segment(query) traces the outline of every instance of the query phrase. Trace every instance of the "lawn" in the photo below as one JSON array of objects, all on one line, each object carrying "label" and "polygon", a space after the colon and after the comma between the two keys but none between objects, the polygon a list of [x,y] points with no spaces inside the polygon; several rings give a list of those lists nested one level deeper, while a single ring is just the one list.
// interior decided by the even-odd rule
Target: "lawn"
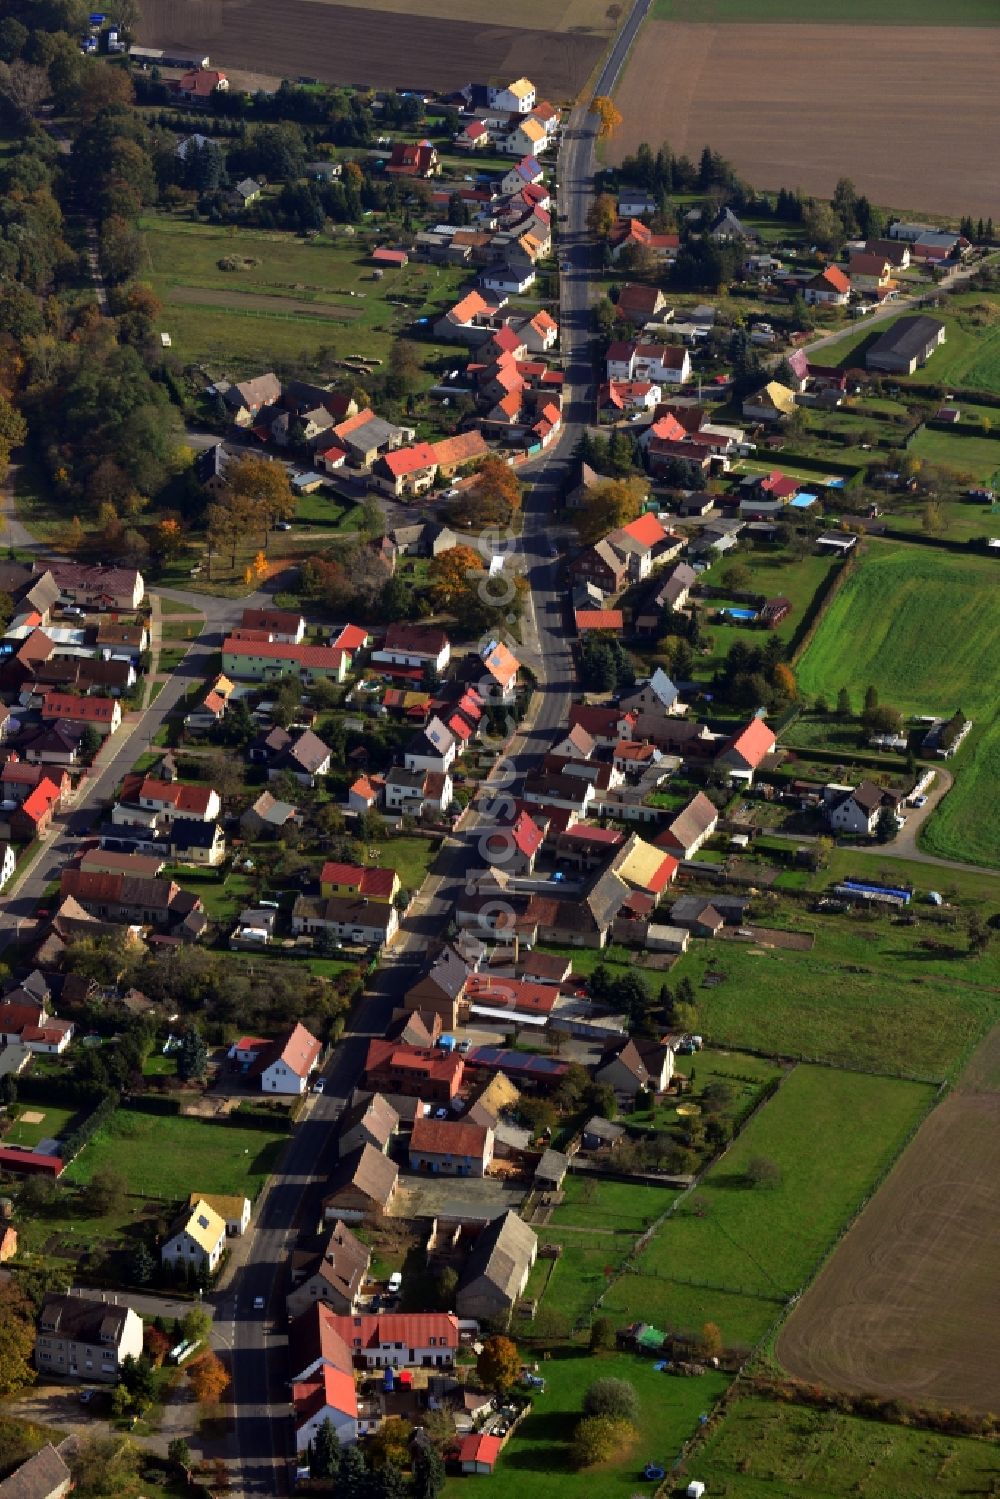
[{"label": "lawn", "polygon": [[184,1200],[193,1189],[211,1193],[242,1193],[254,1198],[271,1172],[287,1139],[287,1134],[178,1116],[155,1115],[122,1108],[101,1128],[63,1175],[69,1183],[85,1183],[101,1168],[112,1167],[126,1176],[130,1192],[167,1201]]},{"label": "lawn", "polygon": [[[715,24],[720,23],[808,24],[829,22],[830,14],[819,0],[683,0],[654,0],[651,13],[655,19]],[[993,0],[956,0],[944,10],[932,0],[894,0],[874,7],[868,0],[842,0],[835,11],[838,24],[886,26],[994,26],[1000,23],[1000,14]]]},{"label": "lawn", "polygon": [[[929,1086],[804,1065],[794,1070],[674,1215],[664,1223],[637,1262],[635,1272],[612,1287],[603,1305],[619,1318],[658,1318],[676,1327],[697,1327],[707,1320],[717,1322],[727,1344],[753,1344],[775,1320],[785,1300],[804,1288],[883,1170],[890,1164],[934,1097]],[[772,1161],[781,1175],[777,1185],[751,1187],[745,1169],[756,1156]]]},{"label": "lawn", "polygon": [[[715,1050],[707,1048],[690,1057],[678,1057],[675,1071],[690,1078],[693,1086],[684,1101],[698,1103],[707,1086],[718,1081],[727,1084],[732,1092],[731,1102],[719,1111],[723,1117],[736,1121],[745,1116],[759,1099],[765,1086],[781,1075],[781,1069],[769,1061],[750,1054]],[[654,1107],[635,1110],[625,1121],[630,1128],[645,1132],[651,1129],[671,1130],[682,1123],[673,1098],[668,1098]]]},{"label": "lawn", "polygon": [[981,812],[995,797],[1000,778],[1000,726],[993,683],[983,664],[1000,659],[1000,618],[995,610],[996,566],[992,558],[967,557],[904,544],[871,544],[849,579],[839,591],[796,669],[801,692],[833,701],[843,685],[858,699],[871,684],[881,699],[908,714],[950,713],[960,708],[977,722],[978,733],[949,768],[957,768],[956,785],[924,831],[925,846],[934,853],[972,863],[1000,865],[1000,826]]},{"label": "lawn", "polygon": [[251,878],[247,875],[229,872],[222,874],[218,871],[189,866],[167,867],[163,872],[163,878],[173,878],[202,901],[206,916],[212,921],[218,923],[234,922],[239,913],[248,902],[254,888]]},{"label": "lawn", "polygon": [[861,1419],[836,1412],[783,1404],[750,1395],[730,1406],[721,1424],[687,1461],[687,1473],[704,1481],[709,1495],[739,1495],[739,1499],[775,1499],[779,1495],[794,1493],[798,1499],[836,1499],[863,1494],[869,1499],[913,1499],[930,1494],[988,1494],[994,1489],[997,1472],[996,1446],[987,1442]]},{"label": "lawn", "polygon": [[[992,482],[1000,470],[1000,438],[963,433],[956,430],[946,432],[922,428],[911,440],[906,450],[909,455],[968,476],[977,483],[992,487]],[[978,512],[983,534],[990,529],[986,509],[979,505]]]},{"label": "lawn", "polygon": [[[41,1104],[27,1103],[16,1107],[18,1116],[3,1138],[3,1145],[33,1147],[41,1140],[59,1138],[64,1134],[72,1121],[82,1112],[78,1109]],[[25,1113],[35,1113],[43,1116],[38,1122],[26,1123],[23,1117]]]},{"label": "lawn", "polygon": [[[162,323],[170,331],[175,352],[185,364],[207,363],[233,377],[257,372],[271,361],[300,360],[317,369],[351,353],[387,360],[395,337],[423,313],[447,306],[468,278],[466,272],[414,263],[376,283],[366,259],[367,247],[345,236],[318,236],[307,241],[285,233],[209,225],[167,213],[155,213],[143,219],[148,261],[145,275],[164,304]],[[258,262],[243,272],[220,270],[219,260],[233,254]],[[420,346],[426,361],[438,359],[446,347],[426,342]]]},{"label": "lawn", "polygon": [[876,928],[860,927],[852,940],[837,930],[827,931],[816,918],[817,943],[810,951],[766,949],[747,943],[694,941],[671,972],[671,983],[687,976],[695,986],[700,1029],[715,1045],[751,1049],[769,1055],[797,1056],[844,1066],[860,1066],[887,1073],[939,1079],[952,1075],[972,1043],[982,1034],[995,1008],[995,993],[954,983],[969,972],[956,960],[945,966],[941,959],[929,958],[890,927],[884,941]]},{"label": "lawn", "polygon": [[584,1175],[569,1174],[563,1184],[564,1201],[555,1211],[550,1221],[555,1226],[571,1225],[639,1232],[647,1227],[667,1208],[673,1197],[673,1191],[660,1187],[610,1181]]},{"label": "lawn", "polygon": [[381,846],[376,852],[375,863],[394,870],[398,876],[403,889],[415,893],[422,884],[436,856],[438,849],[436,840],[403,836],[381,840]]},{"label": "lawn", "polygon": [[[633,1354],[588,1355],[580,1351],[558,1351],[540,1368],[547,1386],[507,1445],[496,1468],[495,1481],[501,1490],[516,1490],[520,1499],[575,1499],[599,1491],[603,1499],[630,1499],[642,1481],[642,1471],[650,1459],[668,1467],[685,1441],[697,1430],[699,1415],[709,1410],[728,1385],[727,1376],[713,1372],[700,1379],[683,1379],[656,1372],[652,1361]],[[623,1378],[634,1386],[640,1401],[639,1436],[633,1448],[595,1469],[578,1471],[573,1468],[570,1446],[586,1390],[597,1378]],[[444,1491],[445,1499],[454,1499],[465,1490],[460,1479],[450,1479]]]}]

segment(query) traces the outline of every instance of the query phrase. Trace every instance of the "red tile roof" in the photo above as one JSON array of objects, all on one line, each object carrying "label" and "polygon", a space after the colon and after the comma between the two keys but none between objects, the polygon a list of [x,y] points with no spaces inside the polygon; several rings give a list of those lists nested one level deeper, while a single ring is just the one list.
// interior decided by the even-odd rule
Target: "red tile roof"
[{"label": "red tile roof", "polygon": [[363,648],[369,638],[369,633],[364,627],[348,624],[341,629],[331,644],[334,649],[344,650],[353,653]]},{"label": "red tile roof", "polygon": [[321,884],[346,885],[356,888],[359,895],[377,899],[390,899],[396,874],[392,869],[358,866],[343,862],[329,861],[322,866],[320,876]]},{"label": "red tile roof", "polygon": [[237,656],[257,657],[294,662],[301,667],[334,670],[338,670],[342,658],[349,653],[332,647],[315,646],[267,641],[241,641],[238,636],[231,635],[223,641],[222,652]]},{"label": "red tile roof", "polygon": [[315,1066],[322,1050],[322,1043],[305,1028],[301,1023],[297,1023],[288,1034],[273,1057],[269,1058],[266,1065],[270,1065],[273,1061],[282,1060],[297,1077],[306,1078]]},{"label": "red tile roof", "polygon": [[21,805],[20,812],[32,821],[36,823],[42,819],[58,800],[60,795],[59,789],[50,779],[45,778],[32,790]]},{"label": "red tile roof", "polygon": [[411,1152],[425,1153],[483,1160],[487,1149],[488,1133],[486,1127],[465,1121],[440,1120],[428,1117],[418,1117],[414,1122],[410,1144]]},{"label": "red tile roof", "polygon": [[330,1323],[333,1331],[340,1335],[349,1348],[376,1349],[385,1344],[401,1343],[406,1349],[429,1349],[433,1338],[435,1348],[456,1350],[460,1345],[458,1317],[451,1313],[398,1313],[354,1316],[331,1316]]},{"label": "red tile roof", "polygon": [[666,539],[668,534],[656,515],[651,512],[647,512],[621,528],[629,537],[650,548]]},{"label": "red tile roof", "polygon": [[605,610],[576,610],[575,615],[576,628],[580,632],[593,630],[622,631],[624,623],[622,611],[613,609]]},{"label": "red tile roof", "polygon": [[503,1443],[499,1437],[482,1433],[472,1433],[462,1439],[457,1448],[458,1459],[461,1463],[474,1462],[493,1467],[502,1451]]},{"label": "red tile roof", "polygon": [[382,462],[394,478],[400,478],[436,466],[437,460],[433,449],[430,444],[424,442],[386,453],[382,458]]},{"label": "red tile roof", "polygon": [[741,755],[751,769],[755,769],[764,757],[773,750],[776,742],[776,736],[761,718],[754,717],[739,734],[731,740],[729,748]]},{"label": "red tile roof", "polygon": [[242,629],[295,634],[303,622],[298,612],[264,608],[244,608],[242,616],[241,625]]},{"label": "red tile roof", "polygon": [[203,817],[207,816],[214,789],[208,786],[169,783],[147,777],[142,782],[138,789],[138,797],[162,802],[174,808],[177,812]]},{"label": "red tile roof", "polygon": [[356,1418],[358,1413],[357,1390],[353,1374],[323,1364],[312,1378],[306,1382],[293,1384],[291,1394],[297,1425],[302,1426],[325,1409],[330,1408]]},{"label": "red tile roof", "polygon": [[50,692],[43,697],[41,712],[42,719],[62,719],[70,722],[111,723],[117,708],[120,714],[120,704],[113,698],[81,697],[70,694]]}]

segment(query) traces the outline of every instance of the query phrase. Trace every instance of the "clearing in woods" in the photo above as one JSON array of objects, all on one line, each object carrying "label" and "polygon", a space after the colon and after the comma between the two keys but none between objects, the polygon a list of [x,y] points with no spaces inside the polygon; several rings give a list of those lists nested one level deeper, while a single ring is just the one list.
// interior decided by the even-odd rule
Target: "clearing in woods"
[{"label": "clearing in woods", "polygon": [[[967,143],[1000,135],[1000,96],[996,88],[996,32],[965,27],[865,27],[862,39],[853,25],[693,24],[655,19],[646,25],[615,93],[624,122],[608,151],[608,161],[618,162],[644,141],[695,157],[706,143],[730,159],[742,176],[759,188],[798,187],[829,198],[839,177],[846,176],[882,206],[950,214],[995,214],[999,203],[995,184]],[[913,108],[914,79],[933,77],[934,91]]]},{"label": "clearing in woods", "polygon": [[572,0],[568,6],[556,6],[548,29],[530,29],[502,12],[502,24],[490,25],[482,18],[456,20],[425,13],[419,4],[381,11],[376,25],[365,6],[314,3],[310,0],[227,0],[143,0],[139,32],[142,45],[185,51],[196,48],[227,68],[293,78],[307,74],[325,82],[416,89],[456,89],[472,80],[528,75],[553,104],[572,100],[585,83],[606,46],[607,35],[571,22],[574,29],[562,30],[562,16],[580,12],[593,20],[593,0]]},{"label": "clearing in woods", "polygon": [[1000,865],[1000,830],[996,819],[982,814],[993,802],[1000,769],[1000,722],[993,682],[983,664],[1000,659],[1000,624],[994,606],[996,566],[992,558],[960,555],[919,546],[870,541],[854,572],[832,602],[796,669],[800,688],[808,696],[825,695],[834,700],[842,686],[858,701],[869,685],[875,686],[880,700],[908,714],[951,714],[960,708],[976,725],[955,761],[956,782],[923,831],[922,846],[940,856],[981,865]]},{"label": "clearing in woods", "polygon": [[980,1048],[954,1090],[925,1121],[883,1186],[862,1214],[784,1326],[775,1349],[780,1362],[795,1378],[836,1388],[985,1413],[1000,1410],[1000,1363],[997,1359],[995,1319],[990,1314],[1000,1273],[1000,1029],[997,1025]]}]

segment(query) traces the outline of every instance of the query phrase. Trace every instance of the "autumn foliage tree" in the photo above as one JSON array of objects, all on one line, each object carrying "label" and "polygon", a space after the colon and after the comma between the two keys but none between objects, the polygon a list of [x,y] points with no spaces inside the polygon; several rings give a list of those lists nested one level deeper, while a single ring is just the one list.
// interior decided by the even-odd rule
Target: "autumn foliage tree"
[{"label": "autumn foliage tree", "polygon": [[459,545],[441,553],[431,561],[428,567],[428,575],[431,598],[436,608],[449,609],[457,599],[463,596],[470,584],[470,574],[482,573],[484,569],[483,559],[478,551],[466,545]]},{"label": "autumn foliage tree", "polygon": [[290,519],[294,512],[296,502],[285,466],[279,463],[253,456],[247,456],[230,465],[226,473],[225,503],[236,507],[241,513],[250,515],[263,532],[265,545],[270,531],[277,522]]},{"label": "autumn foliage tree", "polygon": [[623,119],[614,102],[609,96],[595,96],[589,111],[598,117],[598,135],[599,139],[609,138],[623,124]]},{"label": "autumn foliage tree", "polygon": [[604,240],[610,237],[618,217],[616,200],[611,194],[601,193],[593,201],[587,213],[587,227],[596,238]]},{"label": "autumn foliage tree", "polygon": [[214,1353],[209,1352],[200,1357],[190,1369],[189,1376],[192,1389],[198,1402],[203,1405],[213,1405],[219,1402],[230,1383],[230,1376],[222,1362]]},{"label": "autumn foliage tree", "polygon": [[30,1362],[34,1347],[35,1334],[33,1309],[27,1298],[14,1282],[0,1288],[0,1397],[11,1396],[35,1378]]},{"label": "autumn foliage tree", "polygon": [[589,491],[585,504],[579,512],[577,523],[581,539],[586,544],[592,544],[604,536],[638,517],[648,489],[642,478],[630,479],[608,480],[595,486]]},{"label": "autumn foliage tree", "polygon": [[516,1344],[509,1338],[502,1335],[494,1335],[486,1339],[477,1360],[477,1372],[484,1386],[499,1393],[509,1390],[516,1381],[520,1372],[520,1357]]}]

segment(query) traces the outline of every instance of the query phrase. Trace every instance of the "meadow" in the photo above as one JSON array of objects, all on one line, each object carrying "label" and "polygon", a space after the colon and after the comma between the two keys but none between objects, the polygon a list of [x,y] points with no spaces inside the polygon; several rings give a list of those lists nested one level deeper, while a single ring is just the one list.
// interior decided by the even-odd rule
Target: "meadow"
[{"label": "meadow", "polygon": [[811,951],[768,949],[747,943],[693,943],[671,971],[671,981],[690,977],[695,987],[700,1027],[715,1045],[742,1047],[774,1056],[800,1056],[843,1066],[861,1066],[882,1072],[936,1079],[950,1076],[987,1025],[996,1002],[988,974],[982,989],[969,976],[963,959],[935,961],[916,946],[917,938],[905,943],[891,927],[883,938],[876,930],[860,926],[853,940],[816,922],[817,942]]},{"label": "meadow", "polygon": [[[345,236],[320,236],[307,240],[285,233],[204,224],[177,214],[155,213],[142,220],[148,261],[145,277],[163,302],[162,326],[171,334],[174,351],[184,364],[206,363],[234,378],[259,372],[269,360],[301,360],[318,370],[349,354],[385,361],[398,334],[410,327],[417,316],[448,306],[468,277],[460,270],[412,264],[376,282],[366,261],[367,245]],[[238,273],[221,270],[217,262],[234,253],[258,263]],[[422,341],[419,347],[425,365],[448,353],[444,346]]]},{"label": "meadow", "polygon": [[288,1134],[179,1116],[154,1115],[123,1107],[101,1128],[63,1175],[67,1183],[84,1184],[100,1169],[113,1168],[126,1178],[129,1192],[165,1201],[185,1200],[192,1189],[212,1193],[241,1193],[254,1198],[274,1168]]},{"label": "meadow", "polygon": [[977,723],[976,740],[968,742],[950,767],[956,771],[956,784],[923,832],[922,845],[938,855],[979,864],[1000,864],[1000,833],[995,820],[981,815],[994,796],[1000,773],[1000,729],[993,683],[983,664],[1000,659],[1000,621],[993,606],[996,584],[995,560],[897,544],[868,543],[868,550],[831,604],[796,669],[800,688],[808,696],[824,695],[832,702],[843,685],[857,698],[871,684],[882,700],[908,714],[949,714],[960,708]]},{"label": "meadow", "polygon": [[940,1492],[989,1494],[997,1476],[997,1449],[988,1442],[877,1422],[835,1412],[785,1404],[751,1395],[730,1405],[722,1422],[688,1460],[686,1471],[704,1481],[711,1495],[739,1495],[741,1499],[774,1499],[777,1494],[794,1493],[798,1499],[837,1499],[862,1493],[870,1499],[908,1499]]},{"label": "meadow", "polygon": [[[602,1307],[617,1318],[641,1318],[689,1328],[716,1321],[727,1344],[753,1344],[781,1314],[784,1303],[804,1286],[934,1098],[930,1086],[817,1067],[797,1067],[673,1215],[664,1222],[629,1274],[611,1287]],[[774,1186],[750,1186],[747,1165],[760,1156],[776,1165],[780,1177]]]},{"label": "meadow", "polygon": [[[945,467],[962,474],[967,474],[977,483],[992,487],[992,482],[1000,470],[1000,439],[957,432],[945,432],[923,428],[909,441],[907,453],[926,462]],[[990,528],[985,510],[980,506],[978,511],[983,535]],[[950,528],[947,533],[951,537]]]}]

